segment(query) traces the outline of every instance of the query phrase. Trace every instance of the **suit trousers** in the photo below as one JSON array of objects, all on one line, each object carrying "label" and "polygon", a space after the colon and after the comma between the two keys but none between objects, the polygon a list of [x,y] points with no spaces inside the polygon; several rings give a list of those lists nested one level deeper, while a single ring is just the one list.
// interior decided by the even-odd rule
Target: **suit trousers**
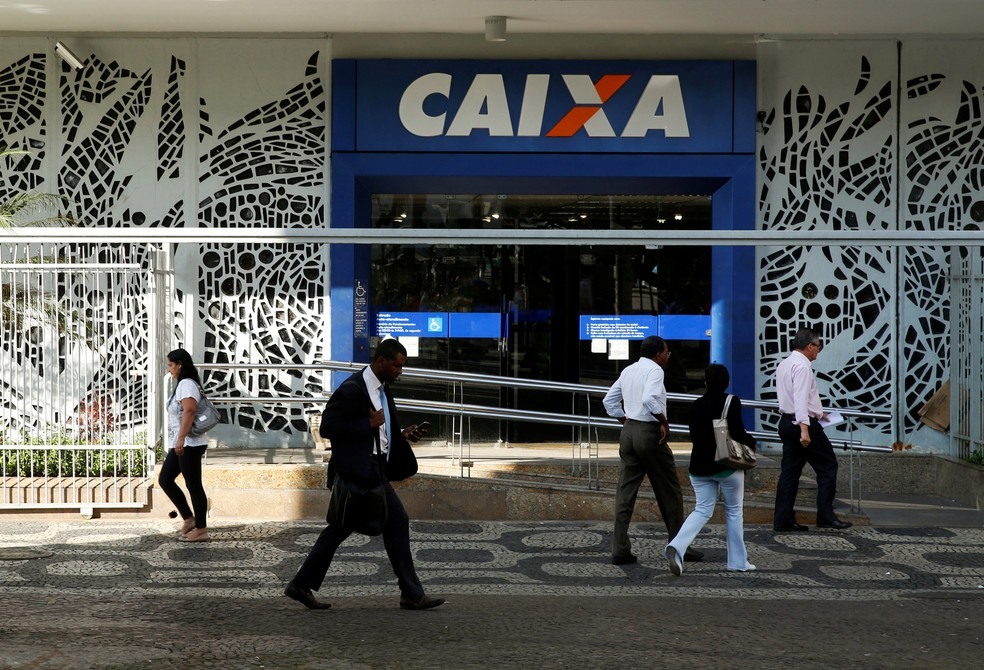
[{"label": "suit trousers", "polygon": [[[416,599],[424,596],[424,590],[415,571],[410,544],[409,518],[400,500],[389,481],[383,480],[388,510],[388,517],[382,533],[383,543],[394,573],[397,578],[401,596],[405,599]],[[351,534],[351,530],[329,524],[320,534],[308,556],[293,579],[295,584],[315,591],[319,590],[326,576],[333,558],[338,548]]]},{"label": "suit trousers", "polygon": [[623,425],[620,436],[619,449],[620,460],[618,488],[616,494],[614,534],[612,552],[613,558],[624,558],[631,554],[631,547],[628,531],[638,492],[644,477],[648,477],[670,540],[676,536],[683,523],[683,510],[682,495],[673,455],[668,445],[660,442],[661,438],[660,424],[629,420]]},{"label": "suit trousers", "polygon": [[778,432],[783,444],[783,452],[780,475],[776,491],[774,522],[775,527],[785,527],[796,523],[794,507],[798,491],[799,480],[805,466],[808,462],[816,474],[818,488],[816,502],[818,524],[830,523],[836,519],[833,508],[836,491],[838,464],[833,448],[822,427],[816,419],[811,419],[809,428],[810,444],[804,448],[800,441],[800,428],[791,415],[784,414],[780,419]]}]

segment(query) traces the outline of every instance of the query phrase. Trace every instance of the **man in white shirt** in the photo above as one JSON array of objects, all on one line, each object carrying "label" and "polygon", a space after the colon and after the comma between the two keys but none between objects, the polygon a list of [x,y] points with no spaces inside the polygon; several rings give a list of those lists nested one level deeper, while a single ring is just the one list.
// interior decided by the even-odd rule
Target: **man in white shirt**
[{"label": "man in white shirt", "polygon": [[807,462],[816,473],[818,489],[817,494],[817,528],[847,529],[853,524],[837,519],[833,509],[836,490],[838,463],[831,444],[819,422],[827,413],[823,411],[812,366],[822,348],[819,337],[814,330],[803,328],[794,335],[791,354],[778,366],[776,373],[776,387],[781,416],[778,427],[778,432],[783,444],[783,455],[775,502],[774,527],[775,532],[807,531],[808,527],[796,521],[794,508],[801,473]]},{"label": "man in white shirt", "polygon": [[[634,563],[639,559],[632,554],[628,531],[638,491],[644,477],[648,476],[668,533],[668,541],[673,539],[682,526],[684,516],[681,490],[673,454],[668,445],[669,425],[666,415],[666,393],[663,368],[671,355],[666,343],[661,337],[649,336],[642,341],[639,360],[624,369],[603,400],[606,412],[623,424],[619,445],[620,465],[615,507],[615,523],[611,563],[618,565]],[[689,548],[684,559],[691,562],[703,560],[703,553]]]}]

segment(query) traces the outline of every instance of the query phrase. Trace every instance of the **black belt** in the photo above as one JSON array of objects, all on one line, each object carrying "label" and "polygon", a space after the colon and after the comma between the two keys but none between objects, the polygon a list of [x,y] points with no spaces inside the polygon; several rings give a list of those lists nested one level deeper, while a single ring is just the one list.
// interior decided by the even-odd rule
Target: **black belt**
[{"label": "black belt", "polygon": [[[795,422],[795,414],[783,413],[781,413],[781,417],[784,417],[789,418]],[[819,419],[815,417],[809,417],[811,423],[818,422],[819,422]]]},{"label": "black belt", "polygon": [[661,423],[657,421],[644,421],[628,418],[626,418],[626,423],[643,424],[648,425],[650,424],[654,425],[658,425]]}]

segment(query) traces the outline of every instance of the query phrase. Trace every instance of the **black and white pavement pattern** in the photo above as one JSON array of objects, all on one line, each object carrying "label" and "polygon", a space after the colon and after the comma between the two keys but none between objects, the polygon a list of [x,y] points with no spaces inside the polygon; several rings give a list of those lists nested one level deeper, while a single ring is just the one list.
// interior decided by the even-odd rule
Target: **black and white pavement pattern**
[{"label": "black and white pavement pattern", "polygon": [[177,543],[174,523],[148,520],[0,521],[0,668],[525,668],[818,668],[977,668],[984,652],[984,528],[859,528],[778,535],[765,527],[746,527],[749,558],[757,572],[727,573],[724,526],[709,525],[694,544],[706,553],[705,562],[687,563],[682,577],[672,577],[662,556],[666,531],[658,524],[633,525],[633,549],[641,562],[623,567],[610,565],[611,522],[412,522],[412,543],[417,570],[428,594],[448,599],[444,606],[423,613],[399,610],[399,593],[380,539],[353,536],[341,547],[318,597],[332,603],[331,610],[311,611],[281,595],[323,526],[307,522],[214,522],[210,527],[211,543]]},{"label": "black and white pavement pattern", "polygon": [[[412,522],[412,545],[418,574],[428,591],[450,594],[482,594],[612,596],[674,596],[699,592],[702,597],[731,597],[738,589],[745,598],[779,598],[883,600],[925,596],[930,594],[984,591],[984,529],[854,527],[849,530],[778,534],[763,526],[746,528],[749,559],[758,571],[732,574],[725,570],[726,543],[723,526],[709,525],[693,544],[707,554],[704,562],[686,564],[683,578],[672,578],[661,555],[667,536],[660,526],[639,523],[633,527],[633,551],[641,561],[633,566],[610,565],[611,523],[601,522]],[[94,590],[151,589],[155,592],[262,598],[278,597],[323,528],[316,523],[294,522],[223,523],[210,528],[210,543],[179,543],[172,522],[95,520],[75,522],[0,522],[0,547],[44,549],[50,556],[29,560],[0,560],[0,590],[57,588]],[[337,596],[386,595],[397,588],[380,539],[354,535],[340,548],[322,591]]]}]

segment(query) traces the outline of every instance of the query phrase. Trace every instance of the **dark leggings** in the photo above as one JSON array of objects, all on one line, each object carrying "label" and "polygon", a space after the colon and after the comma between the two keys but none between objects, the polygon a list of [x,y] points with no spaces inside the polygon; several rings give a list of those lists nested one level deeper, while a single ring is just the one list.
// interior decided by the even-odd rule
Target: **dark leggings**
[{"label": "dark leggings", "polygon": [[202,483],[202,462],[207,446],[191,447],[185,446],[183,455],[178,456],[174,449],[168,450],[159,474],[159,486],[172,502],[183,519],[189,519],[193,514],[182,491],[175,481],[178,474],[182,474],[192,502],[196,528],[205,528],[208,502]]}]

